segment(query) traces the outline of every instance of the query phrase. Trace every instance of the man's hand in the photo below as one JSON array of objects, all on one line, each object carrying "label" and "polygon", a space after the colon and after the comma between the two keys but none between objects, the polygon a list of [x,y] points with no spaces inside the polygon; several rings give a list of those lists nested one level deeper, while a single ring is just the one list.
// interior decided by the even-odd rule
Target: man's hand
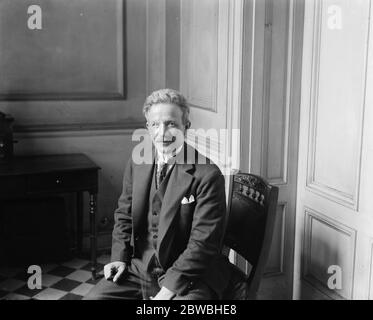
[{"label": "man's hand", "polygon": [[113,282],[117,282],[122,275],[124,274],[127,269],[127,266],[125,262],[115,261],[116,262],[112,262],[104,266],[104,275],[107,280],[111,280],[111,278]]},{"label": "man's hand", "polygon": [[165,287],[162,287],[155,297],[150,297],[152,301],[153,300],[171,300],[176,294],[170,290]]}]

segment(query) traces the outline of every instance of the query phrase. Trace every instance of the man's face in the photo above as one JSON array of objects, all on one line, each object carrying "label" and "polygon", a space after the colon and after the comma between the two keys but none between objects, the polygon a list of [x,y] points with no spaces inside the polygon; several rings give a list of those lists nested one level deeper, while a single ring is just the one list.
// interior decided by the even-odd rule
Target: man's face
[{"label": "man's face", "polygon": [[147,127],[153,143],[158,151],[165,154],[169,154],[175,151],[184,141],[184,136],[186,129],[182,119],[182,111],[177,105],[165,103],[159,103],[151,106],[146,116],[147,120]]}]

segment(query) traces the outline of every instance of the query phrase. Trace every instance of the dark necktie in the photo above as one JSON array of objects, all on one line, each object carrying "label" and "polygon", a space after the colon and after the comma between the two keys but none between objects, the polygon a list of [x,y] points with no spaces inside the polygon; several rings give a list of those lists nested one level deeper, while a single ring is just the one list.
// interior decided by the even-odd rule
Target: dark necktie
[{"label": "dark necktie", "polygon": [[167,163],[160,163],[162,164],[158,164],[157,173],[157,187],[159,187],[165,177],[167,173]]}]

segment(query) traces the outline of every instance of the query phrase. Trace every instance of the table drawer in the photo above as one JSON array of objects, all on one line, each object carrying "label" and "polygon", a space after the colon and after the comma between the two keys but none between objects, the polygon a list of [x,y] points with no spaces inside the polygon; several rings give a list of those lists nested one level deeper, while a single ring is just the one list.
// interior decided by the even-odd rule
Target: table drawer
[{"label": "table drawer", "polygon": [[22,196],[25,194],[26,188],[26,178],[23,176],[6,176],[0,178],[0,198],[6,198],[13,197]]},{"label": "table drawer", "polygon": [[94,190],[97,186],[97,171],[72,171],[70,172],[59,172],[38,174],[30,175],[27,182],[27,193],[32,194],[32,193],[47,192],[55,192],[87,190]]}]

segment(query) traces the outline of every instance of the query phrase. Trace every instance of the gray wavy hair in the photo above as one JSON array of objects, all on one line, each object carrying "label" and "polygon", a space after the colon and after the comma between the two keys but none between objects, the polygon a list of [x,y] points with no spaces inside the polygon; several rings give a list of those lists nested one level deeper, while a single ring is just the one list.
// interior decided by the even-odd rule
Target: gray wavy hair
[{"label": "gray wavy hair", "polygon": [[181,109],[182,113],[182,119],[184,125],[189,125],[190,123],[189,119],[190,109],[188,105],[185,97],[179,92],[175,90],[166,88],[167,89],[162,89],[154,91],[147,97],[143,106],[143,113],[145,117],[146,117],[152,105],[163,103],[172,104],[176,105]]}]

